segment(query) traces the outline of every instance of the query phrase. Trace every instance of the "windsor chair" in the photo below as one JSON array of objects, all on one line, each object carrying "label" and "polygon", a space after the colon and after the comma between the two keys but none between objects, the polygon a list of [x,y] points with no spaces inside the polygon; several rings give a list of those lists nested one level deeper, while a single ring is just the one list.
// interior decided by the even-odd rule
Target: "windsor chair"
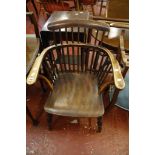
[{"label": "windsor chair", "polygon": [[[53,45],[50,46],[44,49],[41,54],[37,57],[33,66],[27,78],[27,84],[31,85],[35,83],[38,78],[43,80],[50,87],[50,92],[46,102],[44,108],[48,115],[48,126],[51,130],[52,114],[58,115],[74,117],[89,117],[87,118],[96,117],[98,126],[97,132],[101,132],[102,128],[102,120],[104,112],[104,105],[103,101],[102,96],[106,92],[109,85],[115,85],[119,90],[124,89],[125,85],[121,70],[118,62],[114,56],[107,48],[101,47],[96,45],[97,40],[92,40],[90,36],[92,30],[96,30],[98,35],[98,31],[103,31],[103,38],[109,30],[109,25],[98,22],[91,20],[66,20],[53,23],[49,23],[48,28],[52,32],[53,38]],[[80,34],[83,30],[84,36],[83,41],[80,40]],[[39,74],[40,67],[42,66],[44,70],[44,74]],[[76,37],[72,34],[76,32]]]}]

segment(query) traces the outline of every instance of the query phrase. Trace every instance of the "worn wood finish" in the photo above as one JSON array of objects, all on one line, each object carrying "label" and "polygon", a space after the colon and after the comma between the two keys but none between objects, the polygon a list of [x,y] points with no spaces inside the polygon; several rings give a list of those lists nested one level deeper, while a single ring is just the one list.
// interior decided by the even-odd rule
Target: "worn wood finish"
[{"label": "worn wood finish", "polygon": [[[46,73],[46,77],[49,80],[45,80],[48,84],[50,80],[51,86],[50,87],[52,92],[49,96],[46,103],[44,108],[46,112],[53,114],[67,116],[86,117],[100,117],[104,114],[104,109],[103,102],[101,96],[105,89],[107,85],[114,84],[119,89],[123,89],[125,85],[121,72],[119,64],[114,56],[108,49],[98,46],[96,46],[88,39],[91,31],[95,29],[97,32],[102,31],[109,31],[109,26],[105,23],[104,25],[99,22],[86,20],[66,20],[64,21],[59,21],[52,23],[48,24],[48,29],[56,35],[53,39],[53,45],[46,48],[42,52],[37,58],[33,66],[27,79],[27,84],[31,85],[35,83],[39,74],[39,69],[42,63]],[[85,37],[82,43],[78,39],[79,37],[74,37],[73,33],[76,33],[78,36],[82,29]],[[101,119],[99,118],[98,129],[101,132]],[[71,35],[69,38],[64,31],[65,30],[69,31]],[[63,37],[62,33],[66,34]],[[97,45],[96,40],[95,43]]]},{"label": "worn wood finish", "polygon": [[95,117],[102,116],[104,112],[104,107],[102,102],[102,97],[99,93],[99,91],[97,88],[97,79],[92,75],[94,74],[84,73],[79,74],[75,73],[63,73],[59,75],[54,84],[54,88],[52,92],[49,96],[45,105],[45,111],[52,114],[60,115],[64,116],[81,117]]}]

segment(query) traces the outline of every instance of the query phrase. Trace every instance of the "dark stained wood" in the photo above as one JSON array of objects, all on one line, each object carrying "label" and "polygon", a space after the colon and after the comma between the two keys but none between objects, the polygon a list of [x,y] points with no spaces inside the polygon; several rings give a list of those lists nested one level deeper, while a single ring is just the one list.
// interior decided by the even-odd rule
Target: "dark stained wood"
[{"label": "dark stained wood", "polygon": [[85,73],[81,74],[73,73],[63,73],[62,75],[61,73],[55,82],[52,94],[50,94],[45,105],[45,111],[52,114],[60,115],[64,116],[85,117],[93,117],[102,116],[104,112],[103,102],[100,95],[98,95],[99,93],[97,88],[96,90],[97,85],[97,81],[93,75]]},{"label": "dark stained wood", "polygon": [[[93,20],[71,19],[73,20],[65,20],[52,22],[47,25],[48,30],[54,35],[51,41],[52,41],[53,45],[46,48],[36,60],[27,80],[27,84],[32,84],[36,81],[39,68],[42,63],[46,64],[47,73],[46,77],[52,85],[52,92],[49,96],[46,103],[44,108],[47,113],[66,116],[83,117],[100,117],[104,114],[104,109],[103,104],[101,99],[101,95],[106,89],[110,84],[115,84],[118,89],[123,89],[125,85],[124,81],[122,77],[120,68],[119,64],[113,55],[108,49],[98,46],[97,39],[93,43],[89,42],[85,42],[91,33],[87,33],[95,30],[96,34],[95,40],[98,38],[98,34],[100,31],[104,33],[109,31],[110,28],[108,24],[104,23],[97,22]],[[77,38],[73,35],[79,36],[78,31],[79,33],[83,32],[84,36],[84,40],[79,42]],[[52,78],[54,71],[56,75],[55,69],[51,64],[54,62],[56,64],[59,75]],[[65,65],[69,65],[66,60],[65,56],[70,59],[70,70],[66,71]],[[98,131],[101,131],[101,117],[98,120]],[[48,58],[49,53],[53,53],[52,60]],[[79,67],[77,67],[76,59],[79,59],[82,64],[78,63]],[[77,58],[77,49],[79,49],[80,54]],[[114,78],[109,78],[109,73]],[[81,72],[77,69],[81,67]],[[67,30],[67,36],[65,31],[63,30]],[[53,61],[50,64],[49,61]],[[68,52],[64,52],[68,50]],[[99,62],[102,61],[102,63]]]}]

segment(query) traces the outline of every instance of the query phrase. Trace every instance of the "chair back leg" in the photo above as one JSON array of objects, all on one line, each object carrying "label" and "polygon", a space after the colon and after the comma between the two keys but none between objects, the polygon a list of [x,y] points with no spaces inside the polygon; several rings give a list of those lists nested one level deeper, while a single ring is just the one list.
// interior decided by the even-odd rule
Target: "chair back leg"
[{"label": "chair back leg", "polygon": [[103,119],[102,121],[103,117],[104,116],[101,116],[97,118],[97,123],[98,127],[97,132],[101,132],[102,128],[102,123]]},{"label": "chair back leg", "polygon": [[50,131],[52,128],[52,119],[53,115],[48,113],[47,116],[48,128]]}]

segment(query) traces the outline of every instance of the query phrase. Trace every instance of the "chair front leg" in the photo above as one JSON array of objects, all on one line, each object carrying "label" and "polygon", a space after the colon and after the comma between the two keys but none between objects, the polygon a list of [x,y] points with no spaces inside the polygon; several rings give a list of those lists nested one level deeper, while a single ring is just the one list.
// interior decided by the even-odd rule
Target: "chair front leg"
[{"label": "chair front leg", "polygon": [[52,128],[52,117],[53,115],[48,113],[47,116],[48,129],[51,130]]},{"label": "chair front leg", "polygon": [[98,127],[97,132],[101,132],[102,128],[102,120],[103,116],[101,116],[97,118],[97,123]]}]

